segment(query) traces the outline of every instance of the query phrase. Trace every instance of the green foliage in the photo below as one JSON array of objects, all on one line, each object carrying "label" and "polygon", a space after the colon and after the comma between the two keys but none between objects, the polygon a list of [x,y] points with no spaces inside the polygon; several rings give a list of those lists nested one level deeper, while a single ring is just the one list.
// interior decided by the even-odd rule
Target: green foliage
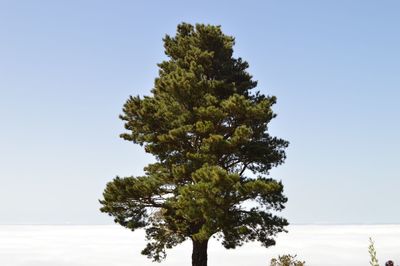
[{"label": "green foliage", "polygon": [[370,265],[373,266],[379,266],[379,265],[376,252],[374,244],[374,240],[373,242],[372,238],[369,238],[370,246],[369,244],[368,251],[370,255]]},{"label": "green foliage", "polygon": [[283,163],[288,142],[268,134],[268,124],[276,116],[271,109],[277,98],[252,91],[257,84],[246,70],[249,65],[240,58],[233,58],[234,38],[223,34],[220,27],[200,24],[194,25],[183,23],[178,26],[176,36],[167,36],[163,39],[167,60],[159,64],[159,74],[149,96],[131,96],[124,105],[121,118],[125,123],[126,132],[120,136],[124,139],[143,146],[145,151],[155,156],[156,162],[145,167],[145,175],[138,177],[118,177],[108,183],[103,195],[101,211],[113,216],[116,222],[129,229],[145,228],[149,243],[142,253],[157,261],[165,258],[165,248],[171,248],[189,238],[198,242],[206,242],[212,236],[218,236],[226,248],[234,248],[248,241],[258,240],[266,247],[276,244],[273,237],[288,224],[286,220],[274,214],[282,210],[287,199],[283,194],[283,184],[267,176],[270,169]]},{"label": "green foliage", "polygon": [[278,259],[274,258],[271,260],[270,265],[271,266],[305,266],[305,262],[304,261],[300,261],[296,259],[297,255],[291,255],[287,254],[289,255],[278,256]]}]

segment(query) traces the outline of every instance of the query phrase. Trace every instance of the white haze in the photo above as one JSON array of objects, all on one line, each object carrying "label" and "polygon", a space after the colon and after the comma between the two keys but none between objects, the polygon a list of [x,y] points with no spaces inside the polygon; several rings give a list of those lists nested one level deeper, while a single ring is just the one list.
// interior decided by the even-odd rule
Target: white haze
[{"label": "white haze", "polygon": [[[90,225],[86,226],[70,225],[39,226],[35,225],[5,225],[0,227],[0,265],[9,266],[138,266],[158,265],[163,266],[186,266],[191,265],[190,261],[191,243],[187,242],[169,251],[167,259],[160,264],[152,262],[140,253],[145,244],[143,232],[132,232],[119,226],[101,225]],[[374,239],[380,263],[384,264],[386,260],[391,259],[400,265],[400,225],[294,225],[289,227],[289,233],[280,235],[277,240],[277,245],[267,249],[261,247],[256,243],[247,244],[234,250],[225,250],[215,239],[209,243],[209,266],[267,266],[270,259],[278,254],[292,253],[297,254],[299,258],[306,260],[308,266],[352,265],[356,266],[369,265],[368,240],[370,236]]]}]

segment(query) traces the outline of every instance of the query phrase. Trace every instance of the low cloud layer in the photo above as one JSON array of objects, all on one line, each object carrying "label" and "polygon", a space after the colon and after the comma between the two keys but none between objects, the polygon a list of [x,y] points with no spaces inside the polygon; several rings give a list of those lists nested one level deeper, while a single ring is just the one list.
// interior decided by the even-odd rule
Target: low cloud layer
[{"label": "low cloud layer", "polygon": [[[117,226],[36,226],[14,225],[12,226],[0,226],[0,265],[15,266],[108,266],[112,265],[125,266],[137,265],[142,266],[158,265],[163,266],[183,266],[190,265],[191,243],[187,242],[169,251],[167,259],[162,264],[155,264],[139,253],[145,245],[143,232],[132,232]],[[400,265],[400,225],[295,225],[289,227],[289,233],[280,235],[277,240],[278,244],[274,247],[266,249],[255,243],[250,243],[234,250],[226,250],[214,239],[209,245],[209,266],[248,266],[266,266],[271,258],[279,254],[298,254],[299,258],[305,260],[308,266],[341,266],[346,265],[363,266],[368,265],[369,257],[367,249],[369,236],[374,239],[380,263],[384,264],[385,260],[391,259]]]}]

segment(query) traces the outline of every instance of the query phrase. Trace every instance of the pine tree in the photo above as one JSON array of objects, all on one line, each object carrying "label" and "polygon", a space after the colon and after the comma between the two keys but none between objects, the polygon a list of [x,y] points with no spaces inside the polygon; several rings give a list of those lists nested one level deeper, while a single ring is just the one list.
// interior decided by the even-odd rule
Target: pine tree
[{"label": "pine tree", "polygon": [[270,169],[283,163],[288,142],[268,134],[268,124],[276,115],[271,108],[277,98],[252,91],[257,84],[246,70],[249,64],[240,58],[233,58],[234,37],[224,35],[219,26],[199,24],[193,25],[183,23],[178,25],[176,35],[172,37],[167,35],[163,40],[168,59],[159,64],[159,74],[149,97],[130,96],[123,108],[123,113],[120,117],[125,123],[126,132],[120,136],[124,139],[143,146],[146,152],[155,156],[156,162],[144,167],[144,176],[116,178],[107,185],[103,194],[101,211],[114,217],[116,223],[133,230],[144,227],[148,244],[141,253],[158,262],[167,256],[165,251],[189,239],[193,242],[192,266],[207,266],[207,247],[210,237],[217,237],[225,248],[234,248],[255,239],[267,247],[275,244],[274,235],[285,230],[287,220],[275,214],[282,210],[287,199],[283,194],[283,186],[281,182],[268,177]]}]

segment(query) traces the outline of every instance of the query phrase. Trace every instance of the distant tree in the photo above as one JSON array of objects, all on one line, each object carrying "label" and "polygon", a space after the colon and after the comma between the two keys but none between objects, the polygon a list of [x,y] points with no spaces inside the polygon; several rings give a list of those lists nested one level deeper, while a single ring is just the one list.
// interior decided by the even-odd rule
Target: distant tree
[{"label": "distant tree", "polygon": [[246,70],[249,64],[240,58],[233,58],[234,38],[223,34],[219,26],[198,24],[194,26],[182,22],[177,28],[176,37],[167,36],[163,39],[167,60],[159,64],[159,74],[149,97],[131,96],[124,105],[121,119],[125,121],[126,133],[122,134],[121,138],[144,146],[145,151],[155,156],[156,162],[145,167],[145,175],[137,177],[117,177],[105,187],[101,211],[115,217],[115,222],[132,230],[144,227],[148,242],[142,253],[157,262],[166,257],[165,251],[188,239],[193,243],[192,266],[207,266],[207,245],[210,238],[215,236],[222,240],[222,245],[227,248],[234,248],[248,241],[258,240],[266,247],[276,244],[273,237],[288,224],[286,220],[270,212],[282,210],[287,199],[283,194],[283,184],[267,176],[270,169],[283,163],[288,142],[279,138],[270,136],[267,131],[269,122],[276,116],[271,109],[277,98],[252,91],[257,84]]}]

